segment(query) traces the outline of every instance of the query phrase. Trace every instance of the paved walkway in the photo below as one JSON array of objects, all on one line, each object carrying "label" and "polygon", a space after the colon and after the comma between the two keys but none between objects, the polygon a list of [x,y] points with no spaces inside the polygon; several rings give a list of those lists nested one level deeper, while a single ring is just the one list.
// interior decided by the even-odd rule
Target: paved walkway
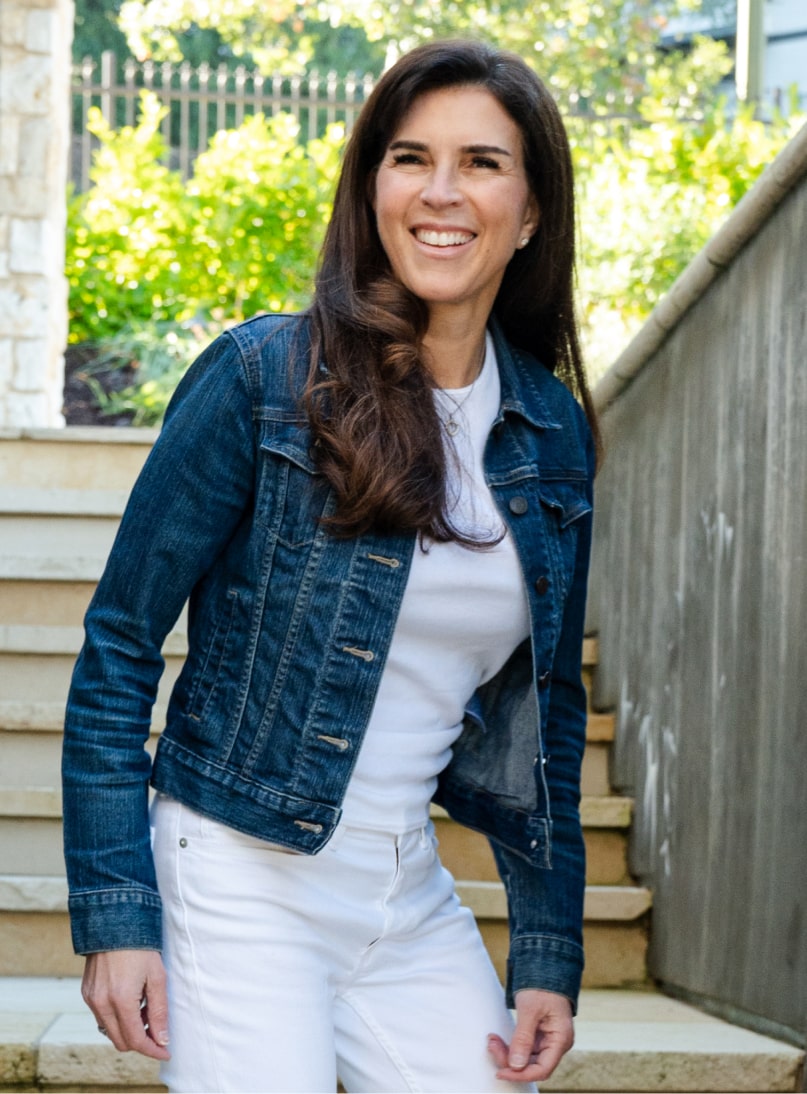
[{"label": "paved walkway", "polygon": [[[544,1091],[594,1091],[757,1092],[802,1090],[799,1076],[804,1054],[793,1047],[725,1023],[660,994],[605,990],[582,992],[576,1044]],[[0,978],[0,1090],[83,1090],[161,1090],[154,1062],[129,1054],[119,1055],[98,1032],[92,1017],[82,1003],[77,979]]]}]

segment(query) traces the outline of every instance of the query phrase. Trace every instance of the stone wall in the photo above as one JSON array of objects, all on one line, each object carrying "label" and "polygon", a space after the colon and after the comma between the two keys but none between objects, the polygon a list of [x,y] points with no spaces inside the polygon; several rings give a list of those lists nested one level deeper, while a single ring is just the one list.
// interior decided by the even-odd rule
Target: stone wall
[{"label": "stone wall", "polygon": [[63,352],[67,336],[66,283],[63,274],[69,127],[70,48],[73,22],[73,0],[0,0],[0,428],[62,426]]}]

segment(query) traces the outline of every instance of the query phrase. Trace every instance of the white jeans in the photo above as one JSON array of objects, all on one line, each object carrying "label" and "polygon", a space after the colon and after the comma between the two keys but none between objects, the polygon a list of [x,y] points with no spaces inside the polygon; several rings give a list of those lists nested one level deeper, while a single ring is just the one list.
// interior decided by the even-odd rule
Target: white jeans
[{"label": "white jeans", "polygon": [[496,1032],[509,1041],[513,1024],[499,983],[470,912],[459,904],[450,874],[441,866],[430,828],[398,835],[341,828],[322,852],[312,857],[287,853],[207,819],[169,799],[158,796],[152,807],[153,839],[159,887],[164,904],[165,958],[168,972],[171,1061],[163,1067],[162,1079],[174,1092],[334,1092],[338,1075],[348,1092],[500,1092],[535,1088],[499,1082],[485,1047],[488,1033]]}]

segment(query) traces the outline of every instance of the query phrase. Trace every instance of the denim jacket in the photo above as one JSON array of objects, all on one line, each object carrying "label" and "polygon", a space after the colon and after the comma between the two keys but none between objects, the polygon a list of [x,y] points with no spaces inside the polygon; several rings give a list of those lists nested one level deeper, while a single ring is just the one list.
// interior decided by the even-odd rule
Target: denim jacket
[{"label": "denim jacket", "polygon": [[[413,534],[366,534],[347,541],[328,535],[318,518],[332,510],[333,496],[317,467],[298,397],[308,368],[307,324],[294,317],[261,316],[236,327],[214,342],[183,377],[127,506],[109,560],[85,618],[86,638],[75,668],[66,714],[63,762],[65,843],[74,946],[78,952],[161,947],[161,910],[149,842],[148,785],[233,828],[311,855],[324,848],[340,818],[340,806],[370,717],[417,540]],[[464,727],[434,798],[454,819],[489,836],[508,898],[511,939],[507,995],[532,986],[560,992],[575,1002],[581,978],[584,851],[579,814],[579,778],[585,740],[586,702],[580,671],[591,520],[592,445],[584,414],[564,385],[529,355],[510,346],[492,323],[501,380],[501,406],[484,450],[487,482],[515,541],[529,602],[531,635],[468,704]],[[188,656],[172,693],[153,765],[145,749],[163,660],[160,648],[188,599]]]}]

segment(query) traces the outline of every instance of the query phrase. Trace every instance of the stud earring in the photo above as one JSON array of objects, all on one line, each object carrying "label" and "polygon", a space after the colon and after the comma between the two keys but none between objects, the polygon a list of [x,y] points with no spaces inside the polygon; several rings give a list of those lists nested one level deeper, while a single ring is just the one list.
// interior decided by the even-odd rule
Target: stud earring
[{"label": "stud earring", "polygon": [[529,242],[530,238],[531,237],[523,237],[520,241],[520,247],[522,248],[526,247]]}]

